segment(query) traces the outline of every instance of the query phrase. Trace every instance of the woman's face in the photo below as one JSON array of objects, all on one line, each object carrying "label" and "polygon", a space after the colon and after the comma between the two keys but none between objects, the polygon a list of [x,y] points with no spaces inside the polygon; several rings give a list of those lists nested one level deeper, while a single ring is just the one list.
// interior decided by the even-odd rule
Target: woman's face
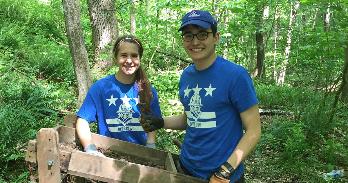
[{"label": "woman's face", "polygon": [[117,56],[117,63],[119,67],[119,71],[120,71],[125,75],[132,75],[136,72],[140,65],[140,58],[138,50],[138,46],[135,43],[123,42],[119,44],[119,50]]}]

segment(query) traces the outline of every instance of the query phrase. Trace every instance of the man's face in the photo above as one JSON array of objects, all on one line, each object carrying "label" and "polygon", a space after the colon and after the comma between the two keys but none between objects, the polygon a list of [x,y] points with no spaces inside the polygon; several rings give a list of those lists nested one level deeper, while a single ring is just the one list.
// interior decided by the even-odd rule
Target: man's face
[{"label": "man's face", "polygon": [[215,36],[214,36],[211,29],[204,29],[197,26],[192,25],[188,25],[183,29],[182,34],[182,39],[184,48],[187,53],[191,58],[194,61],[205,61],[215,57],[215,46],[217,43],[219,39],[219,35],[217,32]]}]

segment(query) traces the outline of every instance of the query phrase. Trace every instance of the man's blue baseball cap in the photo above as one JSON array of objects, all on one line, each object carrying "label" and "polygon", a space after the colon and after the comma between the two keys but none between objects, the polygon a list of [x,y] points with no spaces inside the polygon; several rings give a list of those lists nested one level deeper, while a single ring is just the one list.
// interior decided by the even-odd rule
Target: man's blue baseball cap
[{"label": "man's blue baseball cap", "polygon": [[207,29],[212,28],[217,26],[217,22],[214,18],[208,11],[198,10],[193,10],[189,12],[182,18],[182,21],[179,31],[182,31],[183,28],[188,25],[196,25],[205,29]]}]

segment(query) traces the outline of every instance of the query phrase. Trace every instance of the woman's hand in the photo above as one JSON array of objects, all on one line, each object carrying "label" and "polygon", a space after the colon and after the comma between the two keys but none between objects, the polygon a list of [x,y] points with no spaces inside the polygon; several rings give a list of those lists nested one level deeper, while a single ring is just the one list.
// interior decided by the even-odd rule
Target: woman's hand
[{"label": "woman's hand", "polygon": [[159,118],[152,115],[150,115],[143,113],[145,114],[141,114],[140,124],[141,124],[145,132],[151,132],[164,127],[164,122],[163,118]]}]

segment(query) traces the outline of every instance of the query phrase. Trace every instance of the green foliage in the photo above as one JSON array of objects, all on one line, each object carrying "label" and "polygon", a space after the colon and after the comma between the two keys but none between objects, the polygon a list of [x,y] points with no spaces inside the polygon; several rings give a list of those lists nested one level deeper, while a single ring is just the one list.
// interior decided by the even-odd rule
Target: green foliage
[{"label": "green foliage", "polygon": [[[4,176],[14,181],[19,180],[18,170],[15,177],[10,178],[11,174],[6,173],[6,169],[8,172],[13,163],[13,161],[20,162],[25,166],[25,163],[23,159],[26,146],[29,139],[34,139],[38,130],[41,128],[57,126],[58,117],[58,111],[67,108],[66,104],[72,103],[72,94],[63,89],[63,85],[56,85],[47,83],[45,80],[37,80],[35,77],[35,73],[30,67],[26,67],[27,63],[20,63],[21,60],[15,59],[20,62],[14,62],[14,60],[9,63],[0,62],[1,70],[3,74],[0,78],[0,103],[2,107],[0,110],[0,129],[2,133],[0,133],[0,164],[5,168],[0,170],[0,175],[4,174]],[[11,57],[12,54],[8,53],[4,56]],[[12,167],[14,169],[20,167],[18,164],[17,167]],[[13,72],[3,72],[4,70]],[[20,176],[26,176],[24,174]]]},{"label": "green foliage", "polygon": [[164,98],[172,99],[176,99],[178,95],[178,91],[179,77],[180,73],[174,72],[165,72],[159,73],[151,72],[150,75],[150,80],[151,82],[155,87],[158,91],[160,96]]},{"label": "green foliage", "polygon": [[178,89],[179,77],[180,73],[176,72],[168,72],[158,73],[157,71],[156,75],[153,71],[149,73],[152,77],[150,79],[153,86],[155,87],[158,92],[162,113],[163,116],[169,116],[177,114],[181,114],[183,112],[183,108],[180,103],[178,97]]},{"label": "green foliage", "polygon": [[156,148],[163,150],[168,151],[175,154],[179,154],[180,153],[180,149],[174,144],[173,140],[178,140],[179,142],[183,142],[184,134],[185,136],[185,131],[169,130],[168,130],[161,129],[156,132]]},{"label": "green foliage", "polygon": [[59,111],[75,108],[75,101],[74,97],[75,93],[73,82],[75,78],[67,44],[66,45],[63,29],[63,20],[61,15],[60,7],[41,4],[36,1],[30,1],[19,0],[15,1],[0,1],[0,28],[0,102],[1,106],[0,113],[0,162],[1,166],[0,173],[0,182],[27,182],[28,174],[24,160],[24,151],[29,139],[34,139],[38,130],[41,128],[56,126],[59,122]]},{"label": "green foliage", "polygon": [[334,138],[330,138],[326,140],[325,141],[323,145],[322,152],[323,153],[319,156],[324,162],[328,162],[326,169],[329,171],[337,167],[338,166],[343,166],[341,167],[348,166],[347,163],[348,158],[346,153],[344,152],[347,152],[347,147],[345,146],[346,142],[342,142],[336,137]]},{"label": "green foliage", "polygon": [[[348,159],[346,154],[348,146],[344,145],[347,141],[343,134],[347,133],[346,122],[341,121],[342,117],[339,117],[333,113],[332,108],[333,97],[329,94],[324,94],[318,91],[305,90],[297,88],[287,87],[266,86],[259,83],[257,86],[257,90],[260,97],[262,106],[269,107],[277,106],[282,109],[294,112],[292,116],[275,116],[270,119],[266,118],[262,120],[263,122],[262,136],[258,154],[260,156],[266,156],[269,154],[276,154],[277,158],[265,158],[274,165],[267,165],[269,170],[278,169],[279,173],[283,175],[282,177],[288,177],[293,180],[308,182],[323,182],[320,172],[329,172],[333,169],[341,169],[348,166]],[[330,122],[331,117],[334,119]],[[340,109],[341,102],[338,107]]]},{"label": "green foliage", "polygon": [[[285,84],[281,86],[274,86],[274,71],[278,71],[285,58],[284,52],[287,42],[290,8],[290,1],[212,1],[162,0],[158,1],[135,1],[136,19],[136,35],[142,40],[145,50],[142,63],[147,70],[151,82],[158,92],[163,117],[183,113],[178,97],[178,86],[181,70],[191,63],[181,44],[180,32],[177,31],[182,16],[190,9],[203,9],[211,11],[219,21],[218,28],[221,33],[220,41],[217,47],[218,53],[248,68],[251,73],[254,68],[256,57],[255,31],[263,31],[265,45],[265,74],[263,80],[255,80],[256,88],[261,108],[286,110],[291,115],[276,115],[262,119],[262,139],[254,153],[247,161],[247,181],[258,180],[265,182],[275,181],[282,182],[323,182],[321,175],[334,169],[347,169],[348,165],[347,106],[339,102],[337,106],[333,105],[342,70],[343,60],[343,45],[347,42],[348,21],[347,6],[341,1],[302,1],[296,20],[293,24],[291,51],[287,68]],[[56,126],[60,119],[62,110],[74,111],[76,107],[76,83],[67,40],[65,36],[64,19],[61,1],[53,0],[47,4],[34,0],[0,0],[0,103],[1,107],[0,112],[0,182],[27,182],[28,175],[23,158],[26,141],[33,139],[40,128]],[[185,131],[161,130],[157,134],[157,148],[176,153],[180,151],[173,143],[173,139],[183,140]],[[128,34],[130,29],[130,1],[118,1],[116,5],[119,35]],[[90,23],[87,2],[83,0],[81,4],[81,19],[87,50],[92,50]],[[322,16],[329,7],[331,16],[330,29],[325,31]],[[263,5],[270,5],[270,16],[261,21],[260,15]],[[276,7],[280,18],[275,18]]]},{"label": "green foliage", "polygon": [[[71,59],[69,55],[68,45],[64,44],[65,39],[63,31],[63,21],[61,16],[61,12],[53,11],[54,9],[47,8],[47,5],[40,4],[27,1],[18,0],[17,3],[11,4],[7,4],[0,0],[0,6],[6,6],[2,8],[8,11],[2,13],[9,15],[1,26],[0,37],[0,46],[5,50],[9,51],[13,50],[13,59],[19,59],[21,63],[15,63],[18,64],[30,63],[30,70],[36,72],[37,76],[41,79],[45,78],[50,80],[63,81],[63,80],[71,84],[74,80],[74,74],[71,63]],[[27,15],[19,19],[15,17],[17,21],[13,22],[12,11],[14,11],[21,15]]]},{"label": "green foliage", "polygon": [[303,105],[309,104],[311,102],[319,100],[323,95],[310,89],[288,86],[284,86],[278,87],[270,84],[266,84],[256,81],[255,84],[257,95],[262,107],[265,108],[290,110],[295,113],[301,112]]},{"label": "green foliage", "polygon": [[0,144],[1,160],[1,164],[5,164],[7,162],[12,160],[16,160],[20,159],[23,155],[23,151],[27,140],[35,137],[37,126],[38,125],[36,120],[31,113],[31,111],[26,108],[14,105],[7,105],[0,110],[0,120],[1,118],[0,130],[2,130]]}]

